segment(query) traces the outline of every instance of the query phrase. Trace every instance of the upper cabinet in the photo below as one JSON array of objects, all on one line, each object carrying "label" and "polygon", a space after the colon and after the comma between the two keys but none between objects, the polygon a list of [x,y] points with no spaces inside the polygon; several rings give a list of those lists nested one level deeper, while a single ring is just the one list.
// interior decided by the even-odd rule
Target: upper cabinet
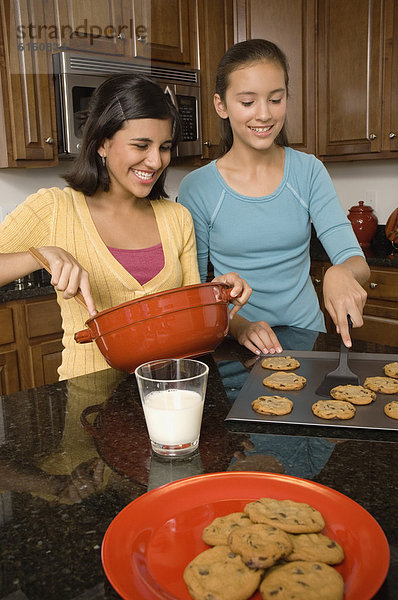
[{"label": "upper cabinet", "polygon": [[[49,71],[49,58],[57,43],[49,39],[43,25],[45,21],[45,0],[1,0],[0,41],[0,167],[50,166],[56,164],[56,131],[53,84]],[[39,32],[38,26],[43,27]]]},{"label": "upper cabinet", "polygon": [[287,130],[290,144],[294,148],[308,152],[315,153],[315,121],[316,108],[315,65],[315,37],[316,23],[315,0],[254,0],[235,0],[235,35],[236,41],[258,38],[265,38],[277,44],[287,56],[290,68]]},{"label": "upper cabinet", "polygon": [[385,158],[393,156],[398,149],[398,0],[349,0],[323,0],[318,3],[319,9],[318,44],[318,153],[322,159]]}]

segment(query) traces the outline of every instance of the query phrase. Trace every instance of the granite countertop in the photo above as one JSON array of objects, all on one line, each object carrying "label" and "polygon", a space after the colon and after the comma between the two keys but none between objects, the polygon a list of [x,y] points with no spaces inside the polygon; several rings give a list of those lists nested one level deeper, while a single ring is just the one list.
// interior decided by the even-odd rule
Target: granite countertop
[{"label": "granite countertop", "polygon": [[[381,524],[390,545],[391,565],[386,581],[374,597],[378,600],[392,600],[398,597],[398,436],[391,442],[380,441],[375,431],[366,440],[354,435],[352,439],[314,436],[309,428],[272,432],[233,432],[224,420],[250,371],[255,356],[228,337],[214,354],[203,357],[210,369],[199,451],[189,459],[164,462],[152,456],[134,376],[111,369],[47,386],[1,397],[0,426],[0,598],[28,600],[97,600],[121,598],[108,582],[101,565],[101,543],[109,524],[126,505],[146,492],[172,481],[199,474],[230,471],[255,471],[291,475],[323,484],[346,495],[363,506]],[[309,341],[301,330],[282,328],[284,349],[302,349]],[[314,350],[335,350],[338,345],[337,335],[320,334],[315,342]],[[382,348],[383,352],[398,352],[397,348]],[[360,342],[354,342],[354,350],[361,351]],[[371,600],[363,595],[360,600]]]}]

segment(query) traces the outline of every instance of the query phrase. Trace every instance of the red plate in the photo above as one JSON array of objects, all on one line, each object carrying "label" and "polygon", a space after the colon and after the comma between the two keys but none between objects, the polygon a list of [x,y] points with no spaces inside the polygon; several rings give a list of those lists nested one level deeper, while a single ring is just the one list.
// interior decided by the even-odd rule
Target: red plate
[{"label": "red plate", "polygon": [[[192,477],[174,482],[148,492],[129,504],[114,518],[105,535],[102,546],[102,560],[105,572],[114,589],[126,600],[191,600],[183,579],[183,572],[187,564],[199,553],[209,547],[201,540],[202,529],[216,517],[242,510],[245,504],[260,497],[269,497],[306,502],[323,513],[326,525],[323,532],[341,544],[345,552],[345,561],[337,567],[345,581],[345,600],[366,600],[372,598],[383,582],[388,571],[390,556],[388,543],[383,531],[375,519],[361,506],[346,496],[325,486],[310,481],[289,476],[255,472],[227,472]],[[252,598],[256,600],[262,600],[258,591]]]}]

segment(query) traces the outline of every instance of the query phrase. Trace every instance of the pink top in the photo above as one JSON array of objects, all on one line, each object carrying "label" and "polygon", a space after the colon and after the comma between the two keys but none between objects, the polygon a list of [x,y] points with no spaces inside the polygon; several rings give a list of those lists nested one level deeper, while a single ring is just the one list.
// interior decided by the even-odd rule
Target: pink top
[{"label": "pink top", "polygon": [[165,263],[163,250],[161,242],[156,245],[148,248],[129,250],[131,249],[120,249],[108,247],[109,250],[114,257],[142,286],[155,277],[163,268]]}]

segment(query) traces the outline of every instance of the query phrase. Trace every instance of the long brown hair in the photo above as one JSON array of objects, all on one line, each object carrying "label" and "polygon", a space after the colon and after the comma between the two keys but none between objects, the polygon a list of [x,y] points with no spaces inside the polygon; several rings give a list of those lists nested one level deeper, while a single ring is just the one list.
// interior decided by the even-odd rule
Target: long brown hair
[{"label": "long brown hair", "polygon": [[[229,48],[222,58],[218,66],[216,76],[216,92],[224,103],[227,89],[229,85],[229,78],[231,73],[245,65],[266,60],[276,62],[283,68],[286,91],[288,95],[289,71],[288,62],[286,56],[276,44],[264,39],[251,39],[236,44]],[[224,119],[220,118],[221,154],[222,155],[229,151],[233,143],[233,134],[229,118]],[[289,146],[285,123],[274,142],[280,146]]]},{"label": "long brown hair", "polygon": [[[94,195],[98,188],[109,191],[110,183],[109,174],[98,153],[98,149],[105,139],[111,139],[114,134],[122,128],[126,120],[135,119],[151,119],[170,120],[172,124],[172,149],[176,144],[180,135],[181,127],[178,112],[171,101],[158,84],[146,76],[139,74],[124,74],[109,77],[96,89],[90,101],[87,119],[84,129],[80,152],[71,169],[64,177],[67,182],[72,188],[82,192],[88,196]],[[168,197],[164,189],[164,185],[166,174],[166,169],[156,182],[148,195],[149,199]]]}]

